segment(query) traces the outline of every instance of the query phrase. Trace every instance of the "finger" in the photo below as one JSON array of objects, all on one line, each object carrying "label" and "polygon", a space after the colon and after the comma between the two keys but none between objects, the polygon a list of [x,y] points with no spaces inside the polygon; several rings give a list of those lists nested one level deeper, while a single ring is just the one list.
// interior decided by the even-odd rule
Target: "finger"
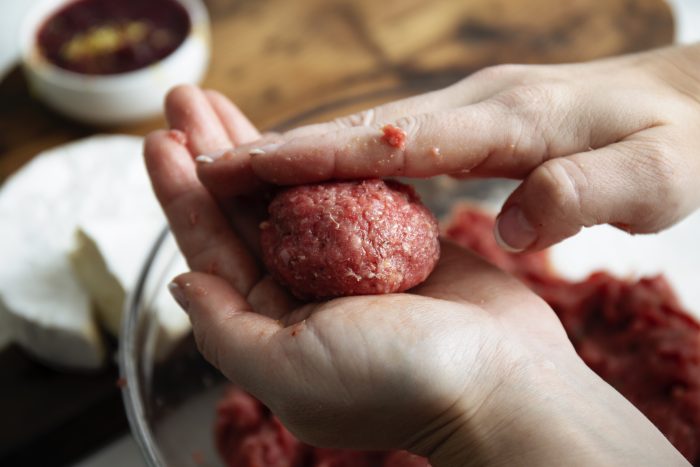
[{"label": "finger", "polygon": [[170,285],[171,292],[180,305],[187,311],[191,321],[196,342],[200,351],[209,362],[219,369],[231,380],[245,389],[259,395],[269,374],[275,370],[271,367],[276,362],[273,336],[281,329],[281,325],[273,319],[254,312],[246,299],[224,280],[216,276],[200,273],[188,273],[177,277]]},{"label": "finger", "polygon": [[[225,200],[244,195],[262,192],[270,186],[255,174],[252,168],[250,151],[252,148],[248,145],[243,145],[223,153],[216,154],[212,157],[198,157],[197,175],[202,184],[218,199]],[[277,136],[268,137],[268,142]],[[258,140],[265,143],[265,140]]]},{"label": "finger", "polygon": [[233,144],[219,117],[212,107],[202,90],[195,86],[189,85],[180,85],[171,90],[166,97],[165,106],[166,117],[171,128],[184,132],[187,136],[187,143],[189,151],[194,155],[216,153],[231,148]]},{"label": "finger", "polygon": [[305,136],[321,134],[359,126],[380,127],[386,123],[395,121],[408,116],[418,115],[435,111],[448,110],[479,102],[511,86],[524,84],[542,78],[545,73],[546,68],[534,66],[512,65],[501,65],[482,69],[445,88],[406,98],[385,104],[328,122],[300,127],[287,132],[283,136],[284,140]]},{"label": "finger", "polygon": [[[498,128],[493,120],[495,116],[482,103],[472,106],[449,111],[442,111],[409,117],[396,121],[393,125],[405,133],[405,145],[393,145],[387,142],[381,129],[360,126],[318,135],[295,138],[278,145],[264,146],[251,162],[254,171],[261,179],[281,185],[317,182],[332,179],[347,179],[396,176],[427,177],[444,173],[450,173],[476,167],[488,154],[487,150],[508,150],[519,130],[513,118],[502,118]],[[500,131],[503,126],[510,127],[513,131]]]},{"label": "finger", "polygon": [[499,243],[509,251],[539,250],[576,234],[581,228],[609,222],[632,233],[656,232],[673,224],[691,211],[697,197],[688,195],[694,193],[692,176],[697,170],[679,166],[670,146],[663,143],[669,139],[665,127],[651,129],[620,142],[597,150],[551,160],[534,170],[506,202],[497,220],[495,232]]},{"label": "finger", "polygon": [[[411,115],[416,115],[442,109],[449,109],[471,102],[472,94],[477,94],[477,88],[467,89],[452,86],[446,88],[402,99],[361,111],[357,113],[337,118],[332,121],[295,128],[281,135],[282,139],[286,141],[294,138],[317,135],[355,127],[379,127],[386,123]],[[480,94],[486,90],[480,90]]]},{"label": "finger", "polygon": [[[250,249],[259,255],[258,226],[266,214],[266,210],[260,208],[259,203],[254,199],[239,200],[233,199],[239,195],[262,191],[266,185],[253,174],[247,153],[237,157],[230,152],[219,156],[213,165],[209,159],[198,163],[197,172],[200,182],[214,195],[241,237]],[[207,90],[204,93],[228,134],[231,141],[237,146],[259,140],[261,136],[259,132],[241,111],[228,99],[217,91]]]},{"label": "finger", "polygon": [[233,225],[238,236],[246,245],[251,253],[257,258],[261,258],[261,248],[259,239],[260,233],[260,224],[269,217],[267,207],[269,203],[269,199],[263,196],[242,196],[225,201],[219,201],[219,206],[225,216]]},{"label": "finger", "polygon": [[[179,86],[169,93],[166,102],[168,117],[172,126],[186,131],[190,147],[190,152],[194,155],[205,153],[215,148],[221,153],[221,147],[228,148],[237,143],[241,144],[259,138],[259,133],[246,117],[224,96],[214,91],[203,91],[194,86]],[[260,220],[245,209],[232,210],[228,209],[226,214],[237,232],[241,232],[247,247],[254,250],[258,248],[257,236],[250,233],[256,231]],[[252,187],[262,186],[250,169],[249,163],[247,157],[238,159],[234,165],[241,165],[240,169],[231,174],[227,170],[214,173],[222,185],[243,187],[247,191],[252,191]],[[223,198],[214,193],[221,205],[231,209],[233,203],[229,203]],[[206,270],[211,271],[222,266],[218,263]],[[201,162],[197,165],[209,165]]]},{"label": "finger", "polygon": [[496,176],[522,178],[543,161],[611,143],[625,136],[657,124],[654,109],[630,106],[632,100],[639,100],[639,91],[620,92],[612,96],[559,84],[539,87],[535,86],[512,89],[479,103],[456,109],[416,115],[395,121],[394,125],[405,132],[405,145],[391,143],[379,130],[365,127],[354,127],[325,134],[295,138],[280,144],[260,148],[262,153],[252,159],[253,170],[261,178],[277,184],[292,184],[314,182],[336,178],[341,179],[394,176],[427,177],[442,174],[469,174],[475,176]]},{"label": "finger", "polygon": [[155,193],[165,213],[180,248],[186,258],[191,270],[214,273],[228,280],[242,293],[247,293],[259,278],[260,271],[254,259],[232,229],[214,200],[197,179],[194,170],[194,163],[188,150],[172,135],[175,131],[156,131],[147,137],[145,143],[145,161]]},{"label": "finger", "polygon": [[[215,161],[206,161],[198,167],[198,175],[203,184],[219,198],[225,199],[248,193],[252,193],[265,188],[249,167],[251,155],[256,156],[267,147],[273,147],[291,139],[322,134],[334,133],[344,129],[359,127],[373,128],[372,133],[384,124],[407,116],[454,108],[479,101],[511,85],[524,82],[532,73],[526,73],[524,67],[510,65],[488,68],[476,73],[465,79],[446,88],[382,105],[328,122],[300,127],[282,134],[267,135],[259,140],[223,154],[213,154]],[[212,101],[213,107],[217,108],[216,102]],[[216,111],[221,117],[224,112]]]},{"label": "finger", "polygon": [[212,90],[205,90],[204,93],[214,111],[218,117],[227,133],[230,140],[236,146],[243,144],[252,142],[259,139],[261,135],[257,129],[239,109],[227,98],[219,92]]}]

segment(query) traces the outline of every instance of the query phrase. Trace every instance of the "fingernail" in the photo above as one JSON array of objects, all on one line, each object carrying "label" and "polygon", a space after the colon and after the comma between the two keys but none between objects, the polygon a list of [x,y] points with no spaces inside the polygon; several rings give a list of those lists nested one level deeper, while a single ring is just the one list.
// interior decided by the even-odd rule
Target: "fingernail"
[{"label": "fingernail", "polygon": [[265,154],[265,151],[261,148],[254,148],[249,151],[249,155],[252,156],[260,155]]},{"label": "fingernail", "polygon": [[273,152],[280,148],[283,145],[280,143],[273,143],[275,144],[270,144],[262,146],[258,148],[256,148],[260,154],[264,154],[266,153]]},{"label": "fingernail", "polygon": [[177,283],[173,281],[168,284],[168,288],[171,294],[175,300],[181,307],[185,312],[188,312],[189,303],[186,297],[182,288]]},{"label": "fingernail", "polygon": [[232,148],[227,148],[221,150],[206,154],[199,155],[194,160],[201,163],[210,163],[222,157],[228,153],[235,150]]},{"label": "fingernail", "polygon": [[497,242],[501,248],[508,252],[515,253],[523,251],[534,243],[537,239],[537,232],[526,218],[523,212],[517,205],[508,207],[497,219],[495,225],[494,234]]},{"label": "fingernail", "polygon": [[214,162],[214,159],[211,157],[207,155],[200,155],[195,158],[195,160],[196,162],[204,164],[209,164]]}]

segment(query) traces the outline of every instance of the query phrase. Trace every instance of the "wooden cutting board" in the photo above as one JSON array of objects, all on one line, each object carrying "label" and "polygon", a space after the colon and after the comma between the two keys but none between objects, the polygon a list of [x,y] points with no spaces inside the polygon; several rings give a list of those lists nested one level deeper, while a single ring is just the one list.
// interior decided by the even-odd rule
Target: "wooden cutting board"
[{"label": "wooden cutting board", "polygon": [[[485,66],[506,62],[545,63],[580,61],[670,44],[673,37],[673,20],[668,5],[662,0],[386,0],[382,2],[367,0],[207,0],[212,20],[213,58],[204,85],[221,90],[234,99],[259,127],[270,128],[294,116],[334,116],[339,106],[324,114],[324,104],[343,101],[345,111],[384,99],[447,84]],[[66,465],[127,429],[113,366],[93,375],[62,374],[33,362],[14,346],[0,354],[0,465]],[[162,118],[124,127],[99,129],[72,122],[48,110],[32,97],[18,69],[0,84],[0,182],[41,150],[98,132],[143,134],[164,124]]]}]

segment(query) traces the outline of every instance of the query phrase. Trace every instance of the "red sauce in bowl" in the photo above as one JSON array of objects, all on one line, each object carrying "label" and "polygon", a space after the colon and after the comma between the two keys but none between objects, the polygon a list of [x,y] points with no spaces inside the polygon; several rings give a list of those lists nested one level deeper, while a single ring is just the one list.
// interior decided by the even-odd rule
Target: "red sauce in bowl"
[{"label": "red sauce in bowl", "polygon": [[41,27],[37,35],[38,46],[43,56],[58,67],[78,73],[102,75],[124,73],[146,67],[166,57],[181,45],[189,33],[191,27],[189,15],[182,5],[174,0],[78,0],[68,4],[49,17]]}]

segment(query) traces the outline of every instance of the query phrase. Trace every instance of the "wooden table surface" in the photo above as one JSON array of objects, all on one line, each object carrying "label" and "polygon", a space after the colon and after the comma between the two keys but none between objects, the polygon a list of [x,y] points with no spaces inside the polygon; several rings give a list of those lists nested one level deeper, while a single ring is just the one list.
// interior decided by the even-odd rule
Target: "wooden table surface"
[{"label": "wooden table surface", "polygon": [[[212,20],[213,57],[204,85],[221,90],[234,99],[259,127],[268,128],[329,102],[380,99],[390,89],[424,89],[450,83],[480,68],[499,63],[551,63],[577,61],[642,50],[671,43],[673,36],[673,18],[664,0],[387,0],[380,2],[369,0],[207,0]],[[64,465],[126,430],[114,366],[92,375],[62,374],[31,361],[15,346],[0,353],[0,414],[0,465]],[[74,123],[52,112],[32,97],[19,69],[14,71],[0,85],[0,182],[41,150],[98,132],[142,135],[163,125],[162,117],[124,127],[96,128]]]},{"label": "wooden table surface", "polygon": [[[663,0],[387,0],[380,2],[369,0],[302,0],[208,0],[212,26],[213,59],[204,85],[221,91],[233,98],[258,126],[266,128],[326,102],[418,82],[448,83],[488,65],[510,62],[537,63],[576,61],[646,49],[670,43],[673,37],[673,22],[669,8]],[[158,118],[135,125],[107,128],[93,128],[72,122],[52,112],[32,97],[20,73],[17,69],[0,86],[0,182],[40,150],[98,132],[114,132],[141,135],[164,124]]]}]

